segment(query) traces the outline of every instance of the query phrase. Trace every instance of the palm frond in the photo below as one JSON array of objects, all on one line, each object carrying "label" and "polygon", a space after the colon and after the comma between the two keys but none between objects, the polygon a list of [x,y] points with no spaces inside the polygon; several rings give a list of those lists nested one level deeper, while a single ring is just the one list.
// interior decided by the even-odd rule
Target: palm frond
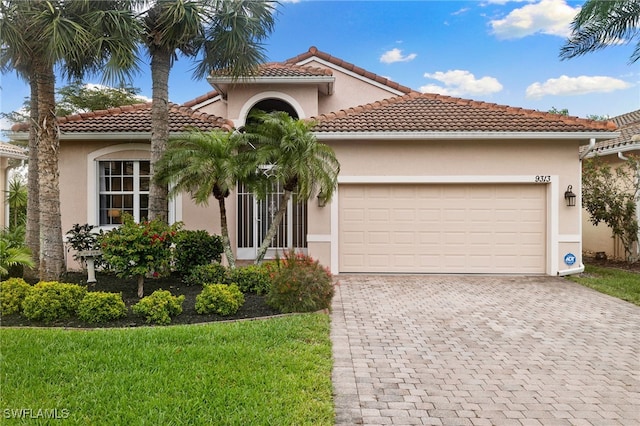
[{"label": "palm frond", "polygon": [[[587,53],[599,50],[618,43],[624,42],[628,43],[639,36],[640,26],[640,0],[589,0],[584,5],[571,24],[572,34],[560,51],[560,56],[563,60],[583,55]],[[640,57],[640,42],[639,40],[630,59],[631,64]]]}]

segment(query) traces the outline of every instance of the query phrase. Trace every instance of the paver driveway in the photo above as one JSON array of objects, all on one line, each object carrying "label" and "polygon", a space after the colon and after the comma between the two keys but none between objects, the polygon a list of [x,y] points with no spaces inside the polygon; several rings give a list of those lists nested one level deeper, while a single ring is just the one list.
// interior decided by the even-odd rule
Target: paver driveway
[{"label": "paver driveway", "polygon": [[333,375],[337,424],[522,425],[640,425],[640,307],[603,295],[560,278],[548,277],[397,276],[342,275],[334,298],[332,316],[332,339],[334,347],[334,368]]}]

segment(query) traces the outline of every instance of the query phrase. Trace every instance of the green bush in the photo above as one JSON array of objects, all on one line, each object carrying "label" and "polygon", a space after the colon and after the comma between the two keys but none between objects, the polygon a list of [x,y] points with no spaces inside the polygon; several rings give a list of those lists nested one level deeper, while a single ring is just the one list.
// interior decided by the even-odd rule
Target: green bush
[{"label": "green bush", "polygon": [[229,285],[221,284],[205,284],[201,293],[196,296],[195,308],[197,313],[204,314],[208,314],[213,313],[225,316],[235,314],[244,303],[244,296],[236,284]]},{"label": "green bush", "polygon": [[228,270],[229,281],[237,284],[240,290],[244,293],[249,293],[264,294],[268,293],[271,285],[271,278],[268,264],[264,264],[260,265],[250,265]]},{"label": "green bush", "polygon": [[228,275],[227,268],[220,264],[215,263],[213,264],[203,265],[197,266],[190,271],[182,280],[185,285],[190,286],[196,285],[200,286],[206,283],[222,283],[226,284],[230,283]]},{"label": "green bush", "polygon": [[201,265],[207,265],[213,262],[220,262],[223,251],[223,246],[221,237],[216,235],[211,235],[203,230],[183,230],[176,233],[175,242],[175,269],[184,274],[190,271],[195,267]]},{"label": "green bush", "polygon": [[22,308],[21,305],[28,292],[32,287],[21,278],[11,278],[7,280],[0,282],[0,314],[5,315],[9,315],[21,312]]},{"label": "green bush", "polygon": [[283,312],[310,312],[329,308],[334,294],[334,288],[331,273],[310,257],[306,255],[290,252],[285,254],[284,259],[278,260],[273,267],[272,275],[273,275],[271,288],[267,296],[267,304]]},{"label": "green bush", "polygon": [[146,318],[146,323],[169,324],[172,316],[176,316],[182,313],[182,304],[185,299],[185,295],[173,296],[168,290],[156,290],[149,296],[144,297],[136,304],[132,308],[133,312]]},{"label": "green bush", "polygon": [[81,320],[92,323],[106,322],[126,316],[127,309],[122,297],[122,293],[94,292],[88,292],[80,303],[77,309],[78,316]]},{"label": "green bush", "polygon": [[144,277],[151,274],[156,276],[169,274],[172,256],[171,249],[172,240],[182,225],[181,223],[176,223],[170,226],[160,220],[146,221],[142,223],[136,223],[130,214],[123,214],[123,224],[99,237],[100,246],[103,252],[103,257],[111,269],[115,271],[118,277],[124,278],[133,277],[138,278],[138,294],[142,298]]},{"label": "green bush", "polygon": [[39,282],[29,290],[22,304],[23,314],[26,318],[48,322],[69,317],[75,314],[80,303],[87,292],[86,288],[75,284],[61,283],[55,282]]}]

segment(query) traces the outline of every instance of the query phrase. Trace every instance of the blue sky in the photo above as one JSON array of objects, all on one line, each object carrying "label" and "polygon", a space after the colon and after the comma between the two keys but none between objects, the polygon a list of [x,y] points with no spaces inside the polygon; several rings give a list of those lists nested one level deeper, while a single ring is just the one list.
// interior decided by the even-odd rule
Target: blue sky
[{"label": "blue sky", "polygon": [[[640,64],[628,64],[635,43],[617,45],[575,59],[560,61],[559,51],[569,33],[569,25],[583,1],[556,0],[404,1],[382,1],[300,0],[282,2],[278,9],[275,31],[265,43],[270,61],[282,61],[307,51],[311,46],[419,91],[440,93],[453,96],[544,111],[553,108],[568,109],[570,114],[578,116],[601,115],[613,116],[640,109]],[[212,90],[206,81],[196,81],[191,78],[192,63],[181,57],[170,73],[170,101],[182,103]],[[19,108],[28,92],[28,85],[7,73],[1,80],[1,112],[8,112]],[[141,95],[151,97],[151,82],[147,65],[143,65],[142,71],[131,84],[141,89]],[[97,77],[86,80],[98,84],[101,78]]]}]

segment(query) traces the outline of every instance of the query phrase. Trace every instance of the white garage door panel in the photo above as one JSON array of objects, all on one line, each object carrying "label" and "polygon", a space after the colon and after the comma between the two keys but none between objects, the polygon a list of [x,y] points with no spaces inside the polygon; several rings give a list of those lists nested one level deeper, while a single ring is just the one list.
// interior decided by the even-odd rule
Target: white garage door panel
[{"label": "white garage door panel", "polygon": [[339,243],[341,272],[419,272],[444,273],[545,273],[545,248],[546,218],[545,185],[484,184],[480,185],[340,185]]}]

